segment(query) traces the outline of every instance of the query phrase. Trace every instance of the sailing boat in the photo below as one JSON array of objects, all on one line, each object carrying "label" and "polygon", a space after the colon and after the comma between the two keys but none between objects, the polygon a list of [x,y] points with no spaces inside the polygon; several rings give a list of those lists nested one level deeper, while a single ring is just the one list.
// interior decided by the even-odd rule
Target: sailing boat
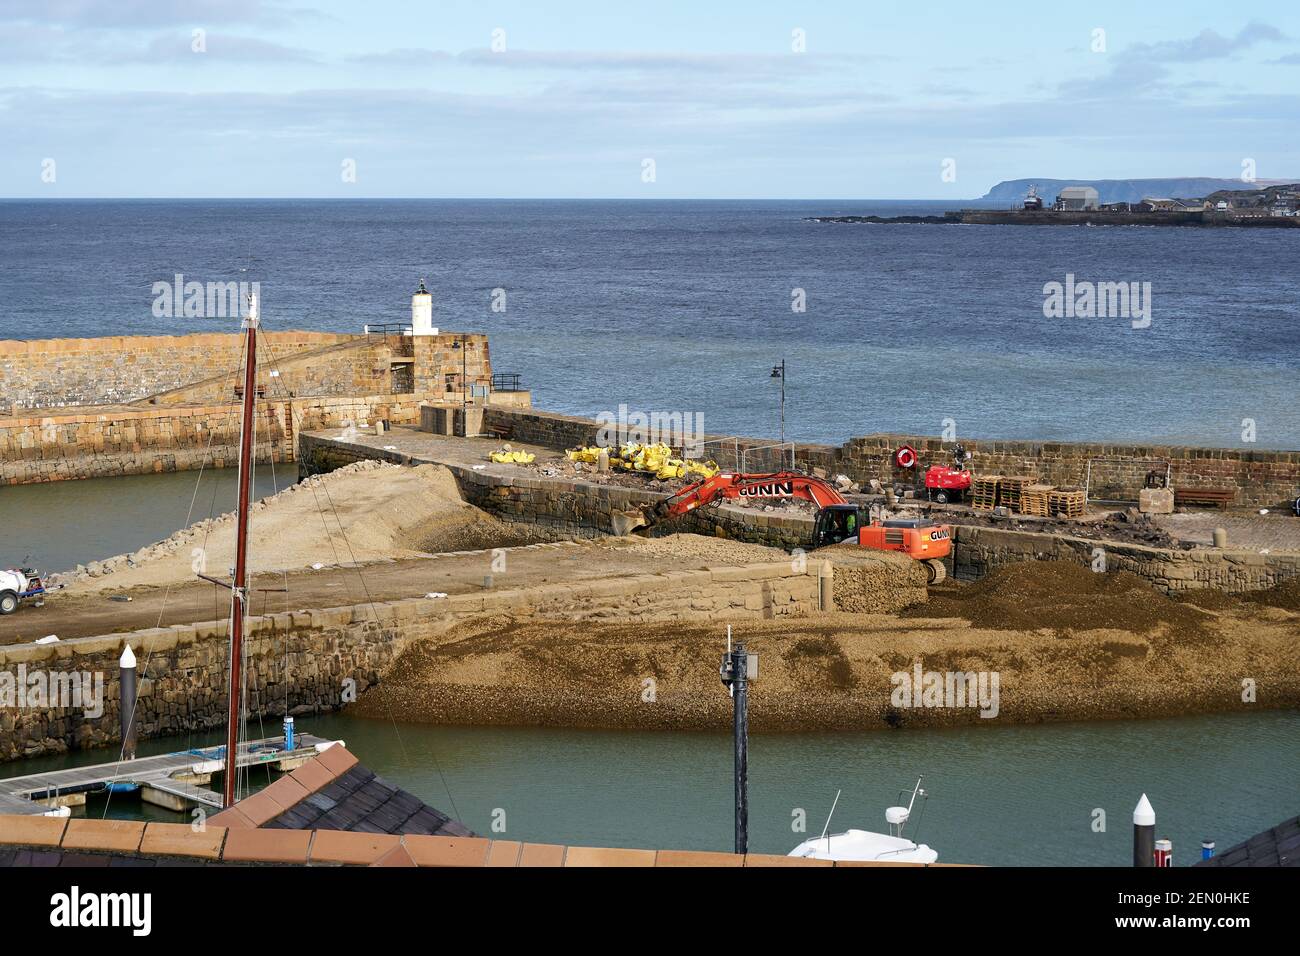
[{"label": "sailing boat", "polygon": [[226,771],[224,775],[223,806],[229,808],[236,802],[236,782],[238,774],[238,744],[242,699],[242,657],[244,630],[248,606],[247,571],[247,552],[255,422],[257,355],[257,333],[260,323],[257,293],[250,293],[247,315],[242,320],[241,327],[245,333],[245,366],[238,474],[238,496],[236,542],[236,560],[231,585],[228,722],[225,755]]}]

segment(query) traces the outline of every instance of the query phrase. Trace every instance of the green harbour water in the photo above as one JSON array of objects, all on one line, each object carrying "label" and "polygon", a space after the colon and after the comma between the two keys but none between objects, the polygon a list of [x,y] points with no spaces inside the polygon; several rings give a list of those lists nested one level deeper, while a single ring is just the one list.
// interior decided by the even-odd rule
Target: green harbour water
[{"label": "green harbour water", "polygon": [[[808,836],[820,833],[838,789],[843,791],[831,827],[885,831],[884,810],[923,773],[930,796],[909,835],[937,849],[943,862],[1043,866],[1128,866],[1131,858],[1131,812],[1145,791],[1158,814],[1158,836],[1173,839],[1176,866],[1198,860],[1201,839],[1215,839],[1219,851],[1300,812],[1300,712],[1265,712],[1165,719],[826,734],[754,735],[750,745],[750,849],[784,854]],[[344,741],[367,767],[487,836],[547,843],[731,851],[733,838],[731,738],[724,734],[430,726],[332,715],[297,717],[298,731]],[[114,752],[101,750],[0,765],[0,777],[113,760]],[[119,794],[107,806],[109,816],[174,821],[185,818]],[[219,742],[210,736],[147,741],[141,755]],[[102,816],[107,809],[101,796],[73,813]],[[278,734],[278,723],[269,720],[249,733]],[[807,832],[793,830],[801,810]]]}]

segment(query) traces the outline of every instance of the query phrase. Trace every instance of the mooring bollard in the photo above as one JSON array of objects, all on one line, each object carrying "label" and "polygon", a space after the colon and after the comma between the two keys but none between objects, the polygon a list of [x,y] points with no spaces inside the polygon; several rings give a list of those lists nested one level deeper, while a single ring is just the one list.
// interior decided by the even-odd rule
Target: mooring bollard
[{"label": "mooring bollard", "polygon": [[1156,820],[1155,813],[1145,793],[1144,792],[1133,813],[1134,838],[1133,845],[1133,866],[1140,868],[1155,867],[1155,844],[1154,833]]},{"label": "mooring bollard", "polygon": [[135,718],[138,695],[137,688],[137,662],[129,642],[125,647],[119,661],[119,706],[120,728],[122,744],[121,753],[122,760],[135,760],[137,747],[136,734],[137,722]]},{"label": "mooring bollard", "polygon": [[1213,532],[1213,547],[1222,549],[1228,547],[1228,541],[1226,529],[1222,528],[1216,528]]},{"label": "mooring bollard", "polygon": [[824,611],[834,611],[834,582],[832,561],[824,560],[821,565],[818,581],[819,589],[819,610]]}]

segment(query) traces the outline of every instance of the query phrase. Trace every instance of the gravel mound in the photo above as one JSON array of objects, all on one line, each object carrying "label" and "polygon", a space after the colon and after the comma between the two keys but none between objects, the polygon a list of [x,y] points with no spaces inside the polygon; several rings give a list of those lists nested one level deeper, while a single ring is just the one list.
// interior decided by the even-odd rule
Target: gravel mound
[{"label": "gravel mound", "polygon": [[1082,630],[1105,628],[1141,634],[1166,626],[1182,634],[1198,634],[1210,617],[1197,607],[1170,598],[1130,572],[1097,573],[1072,562],[1044,561],[1019,563],[998,568],[971,585],[932,591],[926,605],[903,612],[905,617],[961,617],[977,628],[1031,630],[1040,628]]}]

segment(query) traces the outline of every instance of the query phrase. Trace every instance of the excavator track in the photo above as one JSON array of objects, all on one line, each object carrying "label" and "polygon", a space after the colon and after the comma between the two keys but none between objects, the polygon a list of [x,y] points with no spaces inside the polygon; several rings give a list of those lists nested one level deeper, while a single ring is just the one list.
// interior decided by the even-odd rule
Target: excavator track
[{"label": "excavator track", "polygon": [[927,585],[934,585],[943,582],[947,577],[947,571],[945,566],[941,560],[935,559],[927,559],[922,562],[926,568],[927,580]]}]

